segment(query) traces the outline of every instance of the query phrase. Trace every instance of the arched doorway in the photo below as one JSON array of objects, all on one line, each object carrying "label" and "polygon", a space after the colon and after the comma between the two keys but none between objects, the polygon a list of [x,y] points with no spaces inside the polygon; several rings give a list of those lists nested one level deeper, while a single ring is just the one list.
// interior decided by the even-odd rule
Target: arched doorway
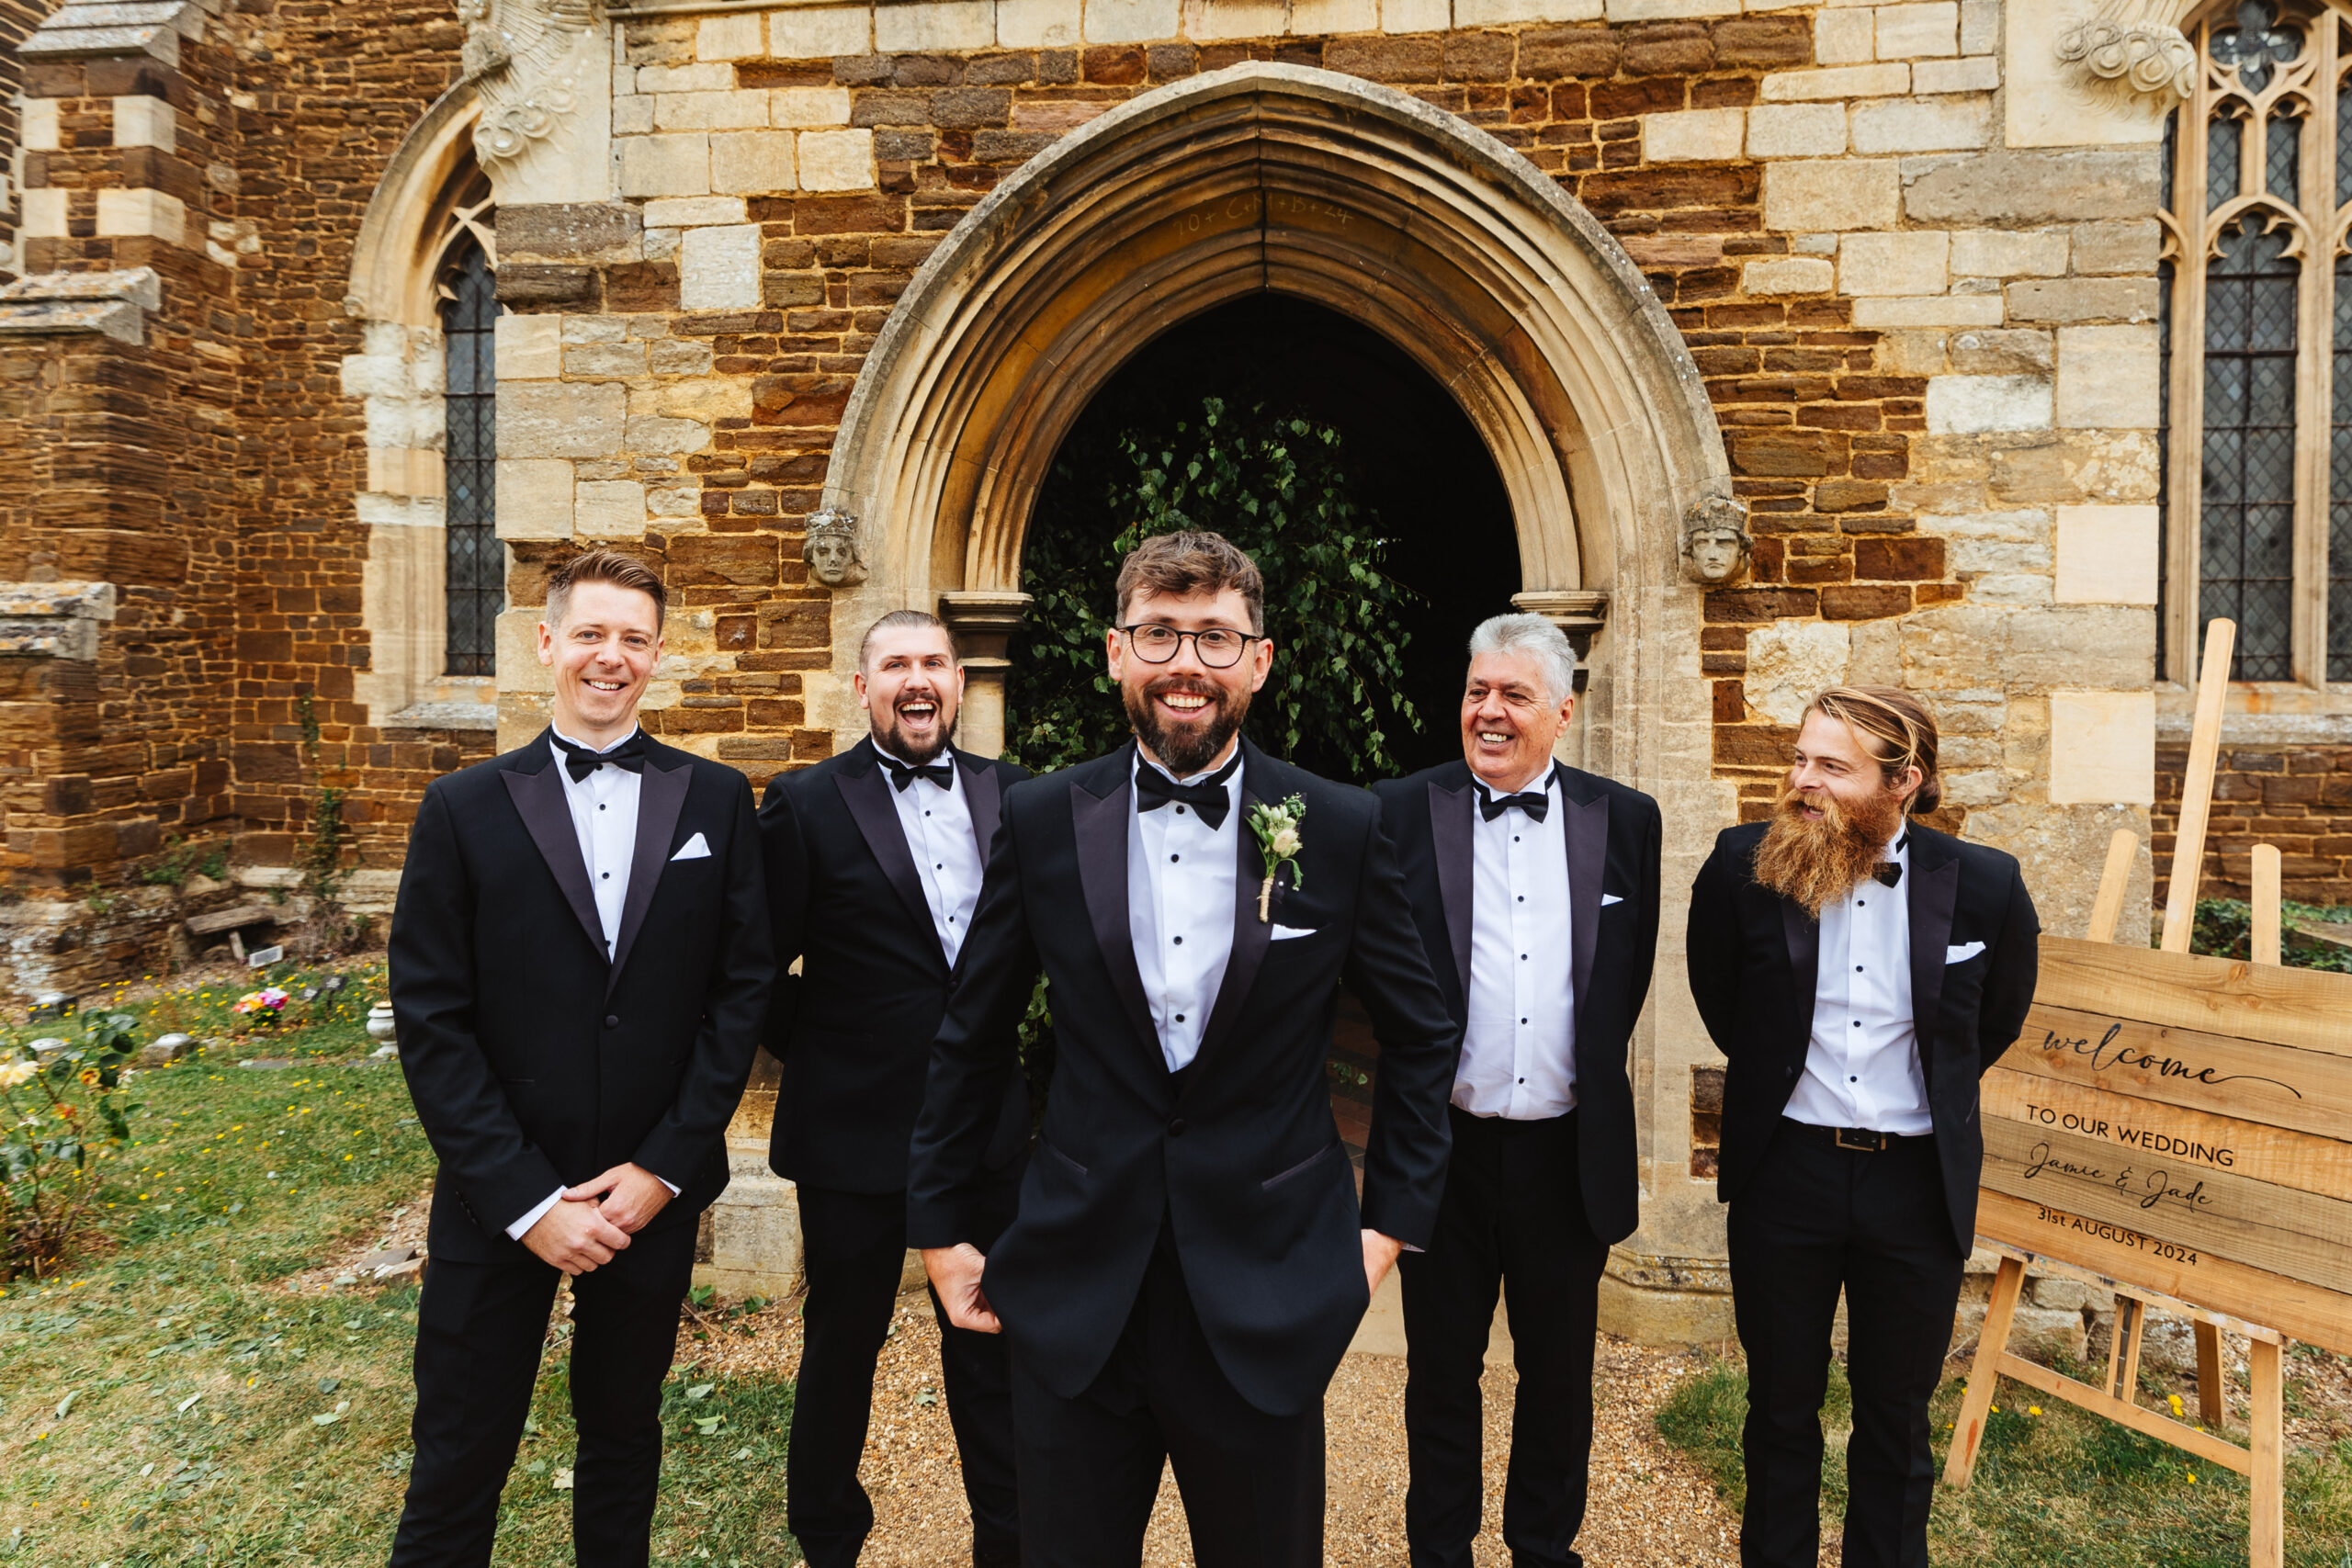
[{"label": "arched doorway", "polygon": [[1527,160],[1464,121],[1390,89],[1317,68],[1250,62],[1143,94],[1066,136],[1004,182],[941,243],[901,297],[865,363],[831,454],[823,504],[850,517],[870,575],[835,596],[835,670],[809,676],[810,717],[848,745],[865,729],[847,688],[857,627],[892,608],[933,605],[961,631],[973,668],[963,739],[987,752],[1001,744],[1003,651],[1025,608],[1019,562],[1037,495],[1063,437],[1117,368],[1172,326],[1239,298],[1272,292],[1311,301],[1378,333],[1446,390],[1477,433],[1507,492],[1518,559],[1517,604],[1555,616],[1589,647],[1577,760],[1657,796],[1666,817],[1666,946],[1633,1063],[1646,1201],[1621,1283],[1722,1257],[1722,1224],[1711,1184],[1690,1179],[1693,1066],[1720,1061],[1700,1027],[1676,958],[1690,874],[1736,806],[1731,786],[1714,779],[1710,693],[1701,669],[1701,595],[1679,576],[1680,520],[1687,507],[1730,486],[1720,428],[1682,340],[1622,246]]}]

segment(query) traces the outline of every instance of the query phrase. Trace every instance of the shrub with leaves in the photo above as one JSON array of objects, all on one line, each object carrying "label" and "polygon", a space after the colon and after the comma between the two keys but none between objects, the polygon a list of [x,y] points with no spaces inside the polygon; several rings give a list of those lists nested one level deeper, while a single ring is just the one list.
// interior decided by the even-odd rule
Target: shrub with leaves
[{"label": "shrub with leaves", "polygon": [[1120,561],[1144,538],[1193,528],[1217,531],[1253,558],[1266,580],[1265,629],[1276,648],[1272,674],[1251,705],[1247,732],[1268,751],[1338,778],[1374,778],[1400,771],[1387,750],[1392,726],[1418,732],[1419,717],[1400,693],[1407,634],[1399,612],[1411,594],[1384,569],[1388,545],[1374,510],[1358,497],[1338,429],[1253,401],[1244,407],[1213,396],[1180,417],[1119,434],[1102,490],[1062,516],[1039,515],[1024,548],[1021,580],[1035,600],[1012,651],[1006,729],[1008,753],[1035,772],[1066,766],[1122,744],[1129,728],[1102,652]]},{"label": "shrub with leaves", "polygon": [[40,1055],[22,1046],[0,1061],[0,1281],[26,1273],[47,1279],[66,1266],[96,1233],[100,1151],[129,1140],[128,1116],[141,1107],[123,1102],[124,1071],[137,1049],[134,1015],[117,1011],[85,1019],[81,1040]]}]

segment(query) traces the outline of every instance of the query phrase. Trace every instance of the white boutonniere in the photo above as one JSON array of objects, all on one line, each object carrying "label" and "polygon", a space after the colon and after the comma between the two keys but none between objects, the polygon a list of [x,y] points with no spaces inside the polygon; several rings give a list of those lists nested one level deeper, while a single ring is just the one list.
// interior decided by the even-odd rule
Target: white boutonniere
[{"label": "white boutonniere", "polygon": [[1286,865],[1291,872],[1290,886],[1303,886],[1303,874],[1295,859],[1304,845],[1299,824],[1305,810],[1303,798],[1295,793],[1278,805],[1261,803],[1253,807],[1248,821],[1260,844],[1265,871],[1259,899],[1259,913],[1261,923],[1270,922],[1271,899],[1280,870]]}]

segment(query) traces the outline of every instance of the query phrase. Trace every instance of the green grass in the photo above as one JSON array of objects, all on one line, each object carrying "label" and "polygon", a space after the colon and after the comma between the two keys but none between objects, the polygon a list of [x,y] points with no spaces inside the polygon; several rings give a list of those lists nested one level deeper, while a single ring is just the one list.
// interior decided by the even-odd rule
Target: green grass
[{"label": "green grass", "polygon": [[[370,1062],[362,1021],[381,970],[358,968],[348,989],[278,1039],[242,1039],[136,1081],[135,1145],[113,1151],[105,1176],[112,1244],[62,1280],[0,1285],[0,1560],[55,1568],[147,1568],[160,1563],[379,1565],[387,1552],[405,1480],[416,1287],[290,1289],[288,1276],[332,1263],[372,1241],[427,1185],[434,1164],[396,1064]],[[658,1561],[769,1565],[796,1559],[783,1527],[783,1448],[792,1391],[783,1380],[705,1379],[680,1366],[663,1391],[667,1448],[654,1550]],[[546,1356],[530,1432],[503,1505],[499,1562],[521,1565],[570,1561],[570,1495],[554,1484],[572,1462],[565,1344],[560,1336]],[[178,992],[130,1009],[152,1020],[148,1032],[225,1033],[238,987]],[[240,1059],[290,1058],[286,1068],[239,1068]],[[70,1031],[48,1025],[8,1031],[13,1038]],[[296,989],[311,976],[286,971],[271,981]]]},{"label": "green grass", "polygon": [[[2227,1568],[2246,1563],[2247,1488],[2243,1477],[2119,1426],[2062,1404],[2034,1405],[2039,1395],[2004,1380],[1970,1489],[1961,1493],[1938,1484],[1928,1531],[1931,1560],[1981,1568]],[[1745,1372],[1737,1362],[1718,1361],[1678,1389],[1656,1418],[1661,1434],[1704,1469],[1735,1512],[1745,1498],[1739,1437],[1747,1397]],[[2287,1561],[2291,1568],[2342,1568],[2352,1560],[2352,1440],[2328,1450],[2293,1454],[2286,1480]],[[1846,1502],[1845,1439],[1850,1428],[1850,1395],[1842,1369],[1833,1366],[1826,1409],[1823,1514],[1825,1536],[1836,1534]],[[1939,1390],[1932,1406],[1939,1468],[1962,1385],[1952,1378]]]}]

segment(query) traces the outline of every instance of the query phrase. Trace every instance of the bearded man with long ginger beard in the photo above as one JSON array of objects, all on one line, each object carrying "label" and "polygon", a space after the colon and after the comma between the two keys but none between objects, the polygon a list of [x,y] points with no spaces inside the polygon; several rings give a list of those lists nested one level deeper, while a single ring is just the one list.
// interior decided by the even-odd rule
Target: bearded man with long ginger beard
[{"label": "bearded man with long ginger beard", "polygon": [[1964,1262],[1971,1249],[1983,1148],[1977,1081],[2020,1032],[2036,985],[2038,919],[2013,856],[1931,829],[1917,819],[1940,803],[1935,720],[1919,698],[1897,688],[1836,687],[1809,704],[1772,818],[1724,830],[1694,884],[1686,946],[1691,990],[1712,1038],[1728,1059],[1720,1168],[1737,1327],[1749,1368],[1742,1568],[1812,1568],[1818,1559],[1822,1406],[1837,1305],[1846,1296],[1854,1419],[1842,1561],[1851,1568],[1927,1568],[1925,1528],[1935,1473],[1927,1411],[1949,1346]]}]

